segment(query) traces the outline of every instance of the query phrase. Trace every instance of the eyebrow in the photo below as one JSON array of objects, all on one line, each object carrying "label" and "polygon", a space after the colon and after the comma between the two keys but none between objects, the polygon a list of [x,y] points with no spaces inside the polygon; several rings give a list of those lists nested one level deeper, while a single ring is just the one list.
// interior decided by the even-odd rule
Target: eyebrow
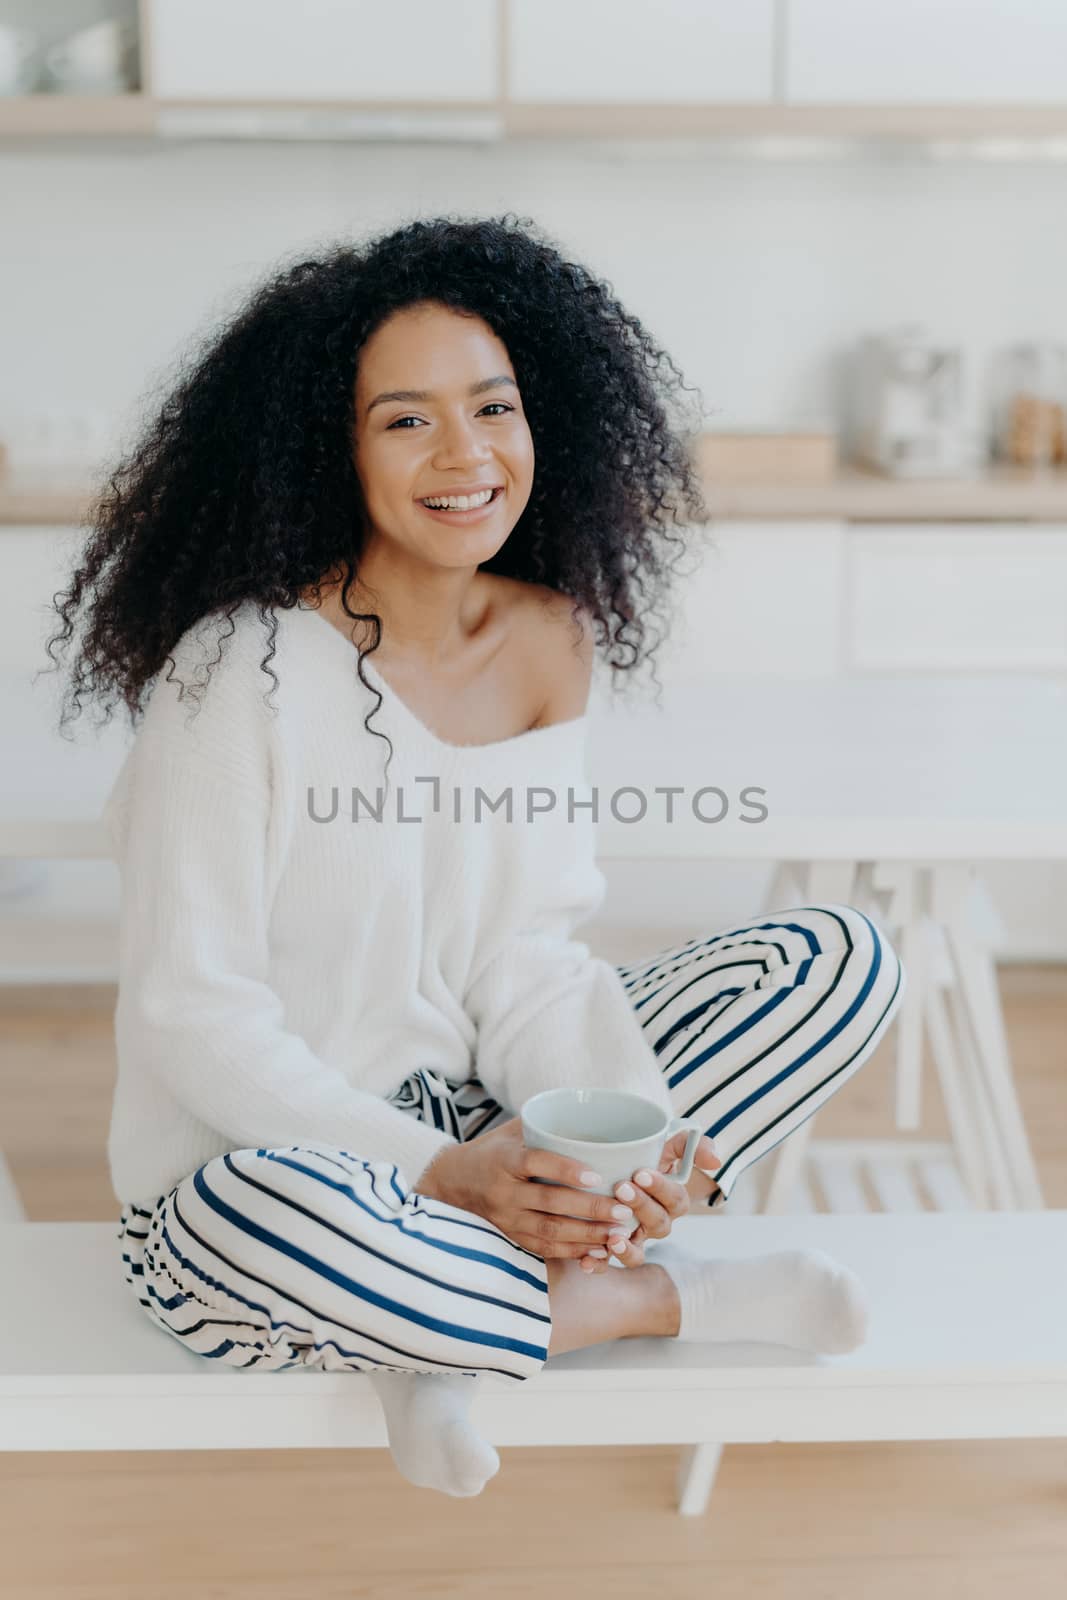
[{"label": "eyebrow", "polygon": [[[432,391],[418,390],[399,390],[380,393],[366,407],[366,415],[377,406],[388,402],[429,401],[437,398]],[[467,392],[473,396],[499,386],[509,386],[517,390],[518,386],[512,378],[506,375],[500,375],[481,380],[470,386]]]}]

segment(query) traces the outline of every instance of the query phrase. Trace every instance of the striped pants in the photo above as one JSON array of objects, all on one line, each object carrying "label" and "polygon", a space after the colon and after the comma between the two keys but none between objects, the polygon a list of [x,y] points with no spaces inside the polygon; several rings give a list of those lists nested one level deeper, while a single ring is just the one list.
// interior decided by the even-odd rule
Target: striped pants
[{"label": "striped pants", "polygon": [[[417,1193],[393,1163],[320,1144],[231,1151],[204,1164],[148,1209],[126,1204],[119,1228],[127,1283],[150,1319],[196,1353],[238,1367],[278,1370],[299,1365],[331,1370],[449,1372],[522,1380],[539,1370],[547,1356],[551,1327],[546,1263],[479,1216]],[[871,1054],[899,1006],[905,982],[899,959],[885,936],[866,915],[847,905],[823,904],[767,912],[760,921],[685,942],[616,969],[665,1073],[676,1114],[701,1121],[722,1159],[715,1202],[725,1202],[741,1174],[819,1110]],[[420,1069],[391,1097],[396,1104],[467,1141],[511,1118],[516,1110],[499,1106],[476,1078],[458,1086]]]}]

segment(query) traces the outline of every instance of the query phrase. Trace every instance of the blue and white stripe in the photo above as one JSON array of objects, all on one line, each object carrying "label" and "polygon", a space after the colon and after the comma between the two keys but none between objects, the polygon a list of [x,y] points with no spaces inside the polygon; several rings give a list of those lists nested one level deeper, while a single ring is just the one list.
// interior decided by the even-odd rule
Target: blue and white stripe
[{"label": "blue and white stripe", "polygon": [[[541,1369],[552,1329],[546,1264],[482,1218],[411,1191],[396,1164],[323,1145],[234,1150],[207,1162],[151,1208],[123,1205],[119,1230],[127,1282],[150,1319],[195,1352],[231,1365],[271,1370],[301,1365],[331,1370],[452,1372],[520,1380]],[[906,982],[895,950],[869,917],[849,905],[822,904],[766,913],[759,921],[688,941],[616,970],[663,1067],[677,1114],[702,1121],[722,1159],[715,1202],[725,1202],[739,1176],[823,1106],[875,1050],[900,1004]],[[432,1071],[419,1070],[392,1097],[393,1103],[465,1142],[512,1118],[475,1079],[457,1086]]]},{"label": "blue and white stripe", "polygon": [[769,913],[759,921],[673,947],[646,961],[619,967],[620,976],[663,1067],[678,1115],[702,1121],[723,1162],[715,1174],[718,1204],[728,1198],[739,1175],[816,1112],[870,1056],[887,1029],[904,995],[905,977],[895,950],[869,917],[850,905],[822,904]]}]

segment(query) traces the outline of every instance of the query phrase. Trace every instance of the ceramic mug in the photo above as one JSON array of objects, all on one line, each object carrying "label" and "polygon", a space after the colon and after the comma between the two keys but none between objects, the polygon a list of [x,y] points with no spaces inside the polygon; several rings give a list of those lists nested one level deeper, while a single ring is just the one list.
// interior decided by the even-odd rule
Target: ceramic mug
[{"label": "ceramic mug", "polygon": [[[639,1169],[657,1171],[667,1139],[682,1129],[688,1132],[684,1154],[672,1178],[684,1184],[691,1175],[697,1145],[704,1131],[701,1124],[671,1116],[653,1101],[635,1093],[605,1088],[559,1088],[535,1094],[523,1104],[520,1113],[525,1144],[573,1159],[605,1180],[598,1186],[566,1185],[593,1194],[613,1195],[617,1184],[630,1180]],[[621,1230],[632,1233],[638,1225],[636,1217],[628,1225],[620,1223]]]},{"label": "ceramic mug", "polygon": [[132,24],[122,19],[108,19],[74,33],[48,50],[45,59],[48,70],[54,82],[74,90],[99,86],[114,87],[126,82],[126,61],[135,36]]},{"label": "ceramic mug", "polygon": [[0,23],[0,94],[17,94],[25,92],[31,87],[32,73],[26,70],[38,46],[37,37],[29,31]]}]

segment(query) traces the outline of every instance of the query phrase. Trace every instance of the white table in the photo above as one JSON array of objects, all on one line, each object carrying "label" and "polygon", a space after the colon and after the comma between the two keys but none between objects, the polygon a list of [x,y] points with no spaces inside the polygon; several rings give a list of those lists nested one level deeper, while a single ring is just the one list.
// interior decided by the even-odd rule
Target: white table
[{"label": "white table", "polygon": [[[821,1249],[859,1275],[870,1312],[869,1338],[847,1356],[825,1357],[769,1343],[682,1344],[658,1337],[611,1341],[551,1358],[542,1371],[521,1385],[490,1379],[474,1402],[472,1421],[495,1446],[683,1444],[677,1507],[686,1516],[704,1511],[726,1443],[1067,1437],[1067,1279],[1048,1269],[1067,1249],[1067,1210],[1023,1214],[911,1216],[682,1217],[673,1231],[688,1253],[741,1260],[783,1249]],[[0,1321],[0,1451],[334,1448],[384,1447],[386,1438],[380,1407],[363,1375],[304,1369],[256,1373],[207,1362],[148,1324],[121,1279],[112,1223],[0,1223],[0,1273],[22,1315]]]}]

